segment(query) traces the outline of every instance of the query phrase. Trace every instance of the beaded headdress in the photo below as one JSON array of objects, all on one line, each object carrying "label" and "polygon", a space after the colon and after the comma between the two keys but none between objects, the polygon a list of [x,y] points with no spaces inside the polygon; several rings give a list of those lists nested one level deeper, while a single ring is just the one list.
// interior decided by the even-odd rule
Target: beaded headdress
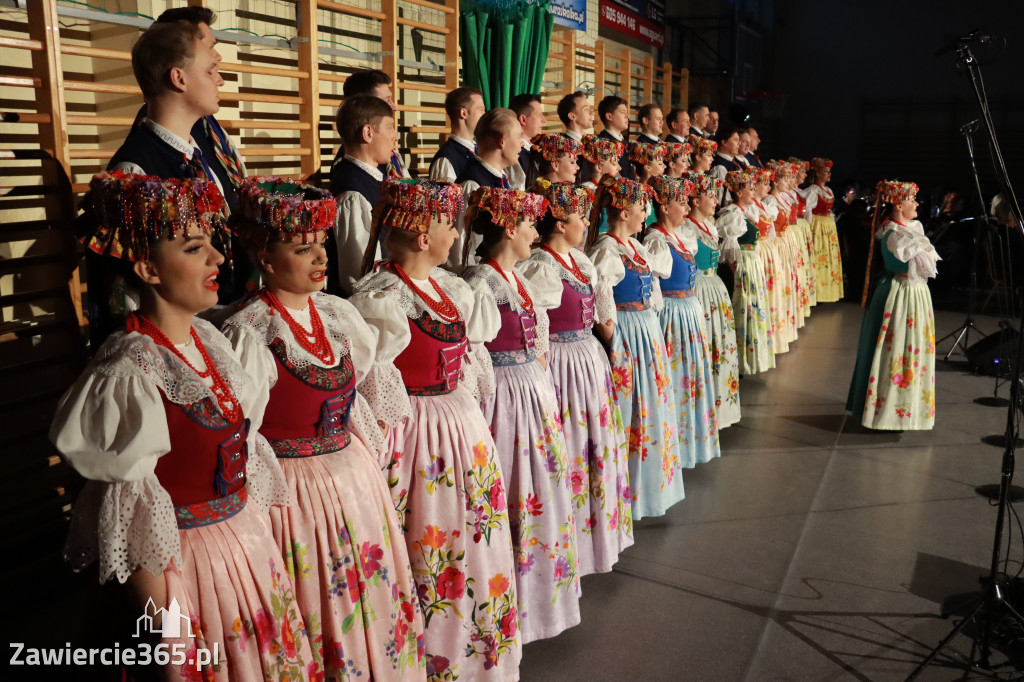
[{"label": "beaded headdress", "polygon": [[635,141],[631,141],[628,146],[628,152],[629,160],[642,166],[645,166],[657,160],[664,160],[666,148],[661,144],[653,144]]},{"label": "beaded headdress", "polygon": [[81,236],[85,246],[96,253],[132,261],[147,260],[150,254],[150,244],[161,238],[172,238],[180,233],[186,237],[193,233],[212,232],[226,252],[230,242],[225,233],[224,198],[215,183],[199,179],[169,179],[111,171],[105,177],[93,179],[83,203],[86,215],[82,224],[87,233]]},{"label": "beaded headdress", "polygon": [[833,163],[830,159],[814,157],[810,162],[810,167],[816,172],[820,172],[826,169],[832,169]]},{"label": "beaded headdress", "polygon": [[718,191],[723,185],[723,181],[706,174],[697,173],[689,170],[683,177],[693,183],[694,188],[692,196],[707,195],[717,196]]},{"label": "beaded headdress", "polygon": [[531,142],[534,148],[546,161],[551,162],[566,154],[576,156],[580,155],[583,149],[581,142],[560,134],[541,133],[534,137]]},{"label": "beaded headdress", "polygon": [[774,180],[784,179],[793,173],[793,165],[785,161],[777,160],[771,160],[765,166],[772,171]]},{"label": "beaded headdress", "polygon": [[681,143],[675,143],[667,142],[663,144],[665,151],[665,161],[672,161],[681,156],[687,155],[688,156],[693,153],[693,147],[689,142]]},{"label": "beaded headdress", "polygon": [[665,205],[672,201],[678,201],[686,204],[686,199],[694,194],[695,190],[695,185],[691,180],[683,178],[677,178],[664,175],[660,175],[650,179],[649,184],[652,190],[654,199],[660,204]]},{"label": "beaded headdress", "polygon": [[878,183],[877,188],[879,194],[879,198],[884,202],[891,204],[898,204],[906,200],[915,198],[919,192],[919,188],[914,182],[903,182],[896,180],[892,181],[884,180]]},{"label": "beaded headdress", "polygon": [[595,165],[613,159],[620,159],[626,149],[625,143],[618,141],[599,137],[595,135],[585,135],[582,139],[582,156]]},{"label": "beaded headdress", "polygon": [[749,171],[729,171],[726,176],[724,182],[726,188],[731,192],[735,193],[742,189],[750,187],[754,181],[754,176]]},{"label": "beaded headdress", "polygon": [[489,187],[480,187],[470,197],[470,206],[466,213],[465,223],[471,225],[482,210],[491,215],[491,222],[505,229],[512,229],[520,219],[538,219],[543,216],[548,202],[543,196],[518,190]]},{"label": "beaded headdress", "polygon": [[571,182],[550,183],[542,189],[543,195],[548,201],[548,209],[556,220],[568,220],[571,214],[577,214],[584,217],[588,216],[593,205],[594,195],[588,187],[578,186]]},{"label": "beaded headdress", "polygon": [[692,134],[688,136],[688,141],[692,146],[694,155],[712,154],[718,149],[718,143],[702,136]]},{"label": "beaded headdress", "polygon": [[329,191],[277,176],[257,176],[244,179],[238,189],[239,205],[231,221],[238,236],[250,247],[262,248],[274,237],[282,241],[288,241],[300,234],[306,244],[310,235],[335,228],[337,220],[337,201]]},{"label": "beaded headdress", "polygon": [[465,201],[461,188],[454,183],[426,180],[389,179],[382,186],[380,202],[374,212],[374,221],[379,223],[379,228],[394,228],[424,234],[428,232],[432,221],[445,218],[454,224],[457,216],[465,209]]},{"label": "beaded headdress", "polygon": [[591,227],[588,233],[588,244],[593,242],[596,235],[596,227],[601,224],[601,212],[610,206],[620,210],[627,209],[635,204],[645,206],[653,197],[654,192],[650,185],[618,176],[607,175],[599,182],[590,218]]}]

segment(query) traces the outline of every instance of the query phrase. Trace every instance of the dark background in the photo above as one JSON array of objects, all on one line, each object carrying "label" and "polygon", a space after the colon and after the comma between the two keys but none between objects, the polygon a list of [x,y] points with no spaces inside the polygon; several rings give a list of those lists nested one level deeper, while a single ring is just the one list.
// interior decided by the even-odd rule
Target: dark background
[{"label": "dark background", "polygon": [[[1024,3],[1011,0],[941,0],[832,2],[827,0],[759,0],[682,2],[669,0],[667,6],[670,28],[666,57],[691,69],[691,98],[708,102],[727,115],[732,101],[747,106],[762,138],[761,158],[826,156],[834,159],[833,185],[836,189],[850,178],[872,184],[884,177],[918,182],[923,198],[950,190],[971,191],[970,171],[960,125],[979,117],[969,78],[957,72],[955,54],[934,55],[939,48],[979,27],[995,37],[990,47],[976,46],[978,59],[991,61],[982,68],[997,131],[1012,177],[1021,177],[1024,165]],[[998,192],[983,132],[976,137],[986,199]],[[741,99],[765,90],[780,93],[768,107],[758,99]]]}]

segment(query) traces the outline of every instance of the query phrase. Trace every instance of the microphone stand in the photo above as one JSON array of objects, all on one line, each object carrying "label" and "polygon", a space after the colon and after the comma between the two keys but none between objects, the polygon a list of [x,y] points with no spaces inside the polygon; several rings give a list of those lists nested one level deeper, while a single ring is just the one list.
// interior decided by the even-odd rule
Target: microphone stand
[{"label": "microphone stand", "polygon": [[[1002,679],[998,666],[993,666],[990,660],[994,633],[1005,620],[1012,621],[1018,630],[1024,629],[1024,617],[1005,599],[1011,579],[999,569],[1003,556],[1003,532],[1007,516],[1011,513],[1009,495],[1015,469],[1015,450],[1020,424],[1024,419],[1024,385],[1021,371],[1024,358],[1024,316],[1022,316],[1011,380],[1009,405],[1007,411],[1004,454],[1002,459],[996,521],[989,574],[982,581],[982,591],[977,603],[927,655],[905,680],[909,682],[917,678],[921,673],[969,623],[975,623],[970,656],[962,658],[965,677],[971,672],[992,679]],[[978,39],[973,34],[960,40],[956,47],[958,69],[969,74],[993,155],[997,174],[1002,184],[1019,229],[1024,233],[1021,209],[1009,178],[989,111],[979,65],[968,44]]]},{"label": "microphone stand", "polygon": [[[969,334],[971,330],[983,337],[987,336],[975,325],[974,316],[976,307],[977,289],[978,241],[978,229],[974,229],[972,237],[972,252],[967,316],[963,324],[939,340],[936,347],[948,338],[955,337],[953,344],[945,355],[945,360],[949,360],[950,356],[959,348],[965,356],[969,345]],[[979,126],[979,120],[974,120],[960,127],[960,132],[964,135],[972,171],[975,187],[982,211],[979,224],[988,226],[984,212],[985,204],[980,184],[979,175],[975,160],[973,137]]]}]

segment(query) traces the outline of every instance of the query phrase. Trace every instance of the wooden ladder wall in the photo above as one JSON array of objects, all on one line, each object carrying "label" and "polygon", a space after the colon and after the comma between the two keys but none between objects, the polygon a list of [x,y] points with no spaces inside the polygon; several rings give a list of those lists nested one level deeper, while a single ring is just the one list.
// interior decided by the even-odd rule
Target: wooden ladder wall
[{"label": "wooden ladder wall", "polygon": [[651,56],[647,55],[641,60],[635,60],[630,50],[611,51],[603,40],[596,41],[593,47],[579,44],[576,30],[556,26],[552,36],[546,71],[548,77],[557,78],[558,87],[544,89],[542,97],[547,123],[544,129],[551,132],[562,131],[562,126],[557,117],[556,106],[561,97],[576,90],[592,89],[592,98],[595,109],[595,133],[603,128],[596,112],[596,105],[607,95],[616,94],[629,101],[632,132],[639,131],[635,121],[636,110],[645,103],[652,102],[658,103],[666,114],[674,107],[686,108],[688,103],[688,69],[674,70],[672,64],[655,65]]}]

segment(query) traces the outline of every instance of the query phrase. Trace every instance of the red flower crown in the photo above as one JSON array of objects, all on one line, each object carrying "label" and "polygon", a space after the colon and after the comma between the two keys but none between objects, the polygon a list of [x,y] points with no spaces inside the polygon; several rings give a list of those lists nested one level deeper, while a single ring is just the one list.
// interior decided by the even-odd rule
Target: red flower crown
[{"label": "red flower crown", "polygon": [[879,198],[884,202],[892,204],[898,204],[908,199],[914,199],[917,195],[919,191],[919,187],[913,182],[908,182],[883,180],[878,183],[877,188],[879,194]]}]

